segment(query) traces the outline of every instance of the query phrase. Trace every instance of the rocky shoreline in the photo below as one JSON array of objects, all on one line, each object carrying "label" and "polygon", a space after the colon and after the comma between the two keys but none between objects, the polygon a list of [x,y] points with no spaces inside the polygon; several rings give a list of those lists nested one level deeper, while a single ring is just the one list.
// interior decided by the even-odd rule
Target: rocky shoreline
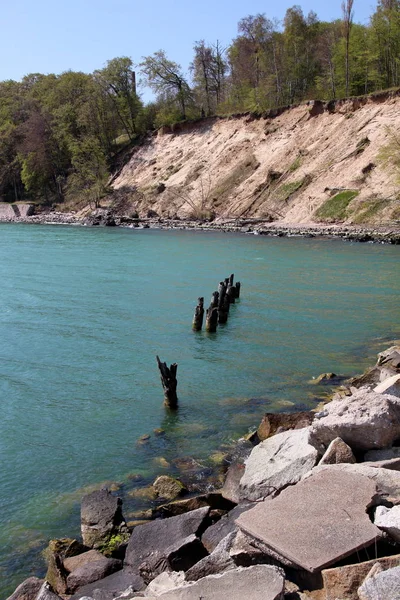
[{"label": "rocky shoreline", "polygon": [[61,225],[102,226],[112,226],[145,229],[168,229],[230,232],[278,237],[303,237],[308,238],[323,237],[338,238],[350,241],[400,244],[400,224],[373,226],[365,226],[341,224],[291,224],[260,219],[234,218],[217,218],[212,221],[207,221],[187,219],[167,219],[159,217],[130,217],[116,214],[108,209],[98,209],[88,216],[83,216],[77,213],[50,212],[21,217],[0,217],[0,222]]},{"label": "rocky shoreline", "polygon": [[[222,489],[188,498],[182,483],[168,476],[160,476],[153,484],[154,492],[166,502],[153,511],[150,520],[138,524],[125,523],[120,498],[105,488],[83,496],[81,508],[81,541],[69,539],[52,540],[46,551],[48,568],[45,581],[32,576],[21,584],[8,600],[110,600],[142,597],[165,600],[216,600],[224,596],[232,600],[382,600],[400,600],[400,344],[379,353],[376,365],[363,375],[348,381],[334,395],[332,400],[314,412],[265,414],[257,430],[240,443],[229,465]],[[324,378],[329,382],[334,376],[327,373]]]}]

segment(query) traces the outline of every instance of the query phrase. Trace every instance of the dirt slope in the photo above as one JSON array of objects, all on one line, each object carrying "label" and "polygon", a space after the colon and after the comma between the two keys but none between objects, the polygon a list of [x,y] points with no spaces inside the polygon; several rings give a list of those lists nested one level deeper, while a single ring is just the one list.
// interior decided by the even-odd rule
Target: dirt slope
[{"label": "dirt slope", "polygon": [[113,180],[113,187],[125,192],[141,217],[151,210],[164,217],[239,217],[263,218],[280,222],[309,224],[322,222],[386,224],[400,220],[398,192],[393,173],[382,167],[377,158],[379,151],[390,139],[390,130],[400,132],[400,96],[396,93],[383,93],[375,96],[326,104],[314,102],[256,118],[250,115],[227,118],[213,118],[182,125],[173,131],[161,130],[135,151],[130,160]]}]

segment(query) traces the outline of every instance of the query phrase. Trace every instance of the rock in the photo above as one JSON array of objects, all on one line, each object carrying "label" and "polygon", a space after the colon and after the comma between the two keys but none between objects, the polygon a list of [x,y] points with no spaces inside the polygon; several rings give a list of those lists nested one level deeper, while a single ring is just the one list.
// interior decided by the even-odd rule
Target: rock
[{"label": "rock", "polygon": [[162,505],[152,511],[152,516],[156,518],[159,517],[165,518],[175,516],[204,507],[208,507],[225,511],[231,510],[234,506],[234,504],[223,497],[221,493],[217,492],[212,492],[210,493],[196,496],[176,501]]},{"label": "rock", "polygon": [[378,354],[377,366],[381,367],[385,365],[397,370],[400,369],[400,345],[395,345],[383,351]]},{"label": "rock", "polygon": [[250,456],[247,460],[244,474],[240,482],[240,498],[244,500],[255,501],[261,498],[276,494],[280,490],[290,484],[295,483],[316,464],[318,453],[316,449],[308,443],[309,428],[287,431],[276,435],[262,442],[254,448]]},{"label": "rock", "polygon": [[50,584],[46,581],[45,581],[39,591],[38,595],[36,596],[36,600],[62,600],[60,596],[54,592],[54,591]]},{"label": "rock", "polygon": [[310,383],[315,384],[323,383],[327,382],[331,382],[336,379],[337,379],[337,375],[334,373],[328,372],[330,373],[323,373],[314,379],[312,379]]},{"label": "rock", "polygon": [[380,394],[389,394],[400,398],[400,374],[396,374],[382,381],[379,385],[375,387],[373,391]]},{"label": "rock", "polygon": [[326,464],[351,463],[356,463],[356,460],[352,451],[350,447],[340,438],[335,438],[329,445],[319,464],[321,465]]},{"label": "rock", "polygon": [[94,561],[88,561],[72,571],[67,579],[67,584],[69,593],[74,593],[79,588],[104,578],[121,569],[123,564],[120,560],[109,558],[103,556],[99,559]]},{"label": "rock", "polygon": [[357,591],[359,587],[377,562],[384,570],[400,565],[400,555],[386,557],[372,560],[360,563],[348,565],[340,567],[322,570],[322,574],[323,582],[326,595],[326,600],[336,600],[337,598],[349,600],[359,600]]},{"label": "rock", "polygon": [[378,505],[383,503],[400,504],[400,472],[379,467],[378,463],[374,464],[378,466],[365,465],[364,463],[356,464],[348,464],[344,463],[335,465],[318,465],[308,474],[305,477],[319,473],[325,470],[333,472],[343,472],[361,475],[370,479],[376,486],[376,493],[372,501],[371,505]]},{"label": "rock", "polygon": [[229,553],[231,547],[236,534],[234,531],[222,539],[210,555],[206,556],[190,568],[186,573],[186,581],[196,581],[209,575],[221,573],[227,570],[235,568],[235,564]]},{"label": "rock", "polygon": [[11,596],[8,597],[7,600],[35,600],[41,588],[45,581],[36,577],[30,577],[21,583],[16,589]]},{"label": "rock", "polygon": [[90,493],[83,497],[81,507],[81,531],[84,544],[89,547],[100,549],[104,552],[111,553],[117,549],[121,545],[127,542],[130,534],[122,514],[122,502],[120,498],[114,496],[107,490],[101,490]]},{"label": "rock", "polygon": [[231,532],[237,532],[237,527],[235,523],[236,518],[245,511],[254,505],[250,503],[245,503],[239,505],[233,509],[227,514],[222,517],[219,521],[206,529],[202,536],[202,542],[207,551],[211,553],[224,538]]},{"label": "rock", "polygon": [[45,579],[58,594],[65,594],[67,589],[67,583],[66,581],[68,573],[64,567],[63,563],[66,558],[74,556],[83,552],[86,548],[76,540],[68,538],[63,538],[51,540],[44,552],[45,559],[47,563],[47,571]]},{"label": "rock", "polygon": [[99,551],[95,550],[91,550],[79,554],[75,556],[66,558],[63,562],[63,565],[67,572],[69,573],[90,562],[94,562],[94,561],[102,559],[103,555]]},{"label": "rock", "polygon": [[171,590],[184,584],[185,582],[185,574],[182,572],[163,572],[150,582],[145,592],[145,596],[158,596],[163,593]]},{"label": "rock", "polygon": [[290,429],[298,429],[307,427],[312,424],[315,417],[315,413],[310,411],[302,411],[304,412],[290,413],[266,413],[263,418],[258,428],[257,433],[259,440],[263,441],[269,437],[277,433],[281,433]]},{"label": "rock", "polygon": [[333,465],[293,486],[289,486],[275,498],[258,503],[255,507],[239,516],[236,522],[245,533],[259,541],[274,552],[274,557],[281,557],[313,574],[362,548],[367,547],[376,541],[381,535],[379,529],[371,523],[366,510],[370,505],[376,491],[375,483],[362,475],[332,470],[338,465]]},{"label": "rock", "polygon": [[172,500],[188,492],[187,490],[181,481],[178,480],[166,475],[162,475],[157,478],[153,484],[153,487],[158,497],[164,498],[168,500]]},{"label": "rock", "polygon": [[229,553],[236,566],[248,567],[257,564],[274,564],[270,556],[263,552],[252,543],[252,539],[243,532],[240,529],[236,534],[230,549]]},{"label": "rock", "polygon": [[394,447],[390,448],[386,448],[378,450],[371,450],[365,453],[364,457],[364,461],[383,461],[400,458],[400,447]]},{"label": "rock", "polygon": [[136,573],[127,568],[114,573],[100,580],[82,587],[72,595],[70,600],[80,600],[87,596],[92,598],[95,600],[112,600],[122,594],[129,589],[134,592],[144,589],[145,586],[142,578]]},{"label": "rock", "polygon": [[240,500],[240,482],[244,474],[245,470],[245,465],[240,463],[233,463],[228,469],[223,486],[221,492],[224,498],[236,504],[238,504]]},{"label": "rock", "polygon": [[231,600],[261,600],[283,600],[284,584],[284,574],[282,570],[276,567],[261,565],[257,565],[246,569],[240,567],[221,574],[208,576],[193,583],[178,587],[157,597],[163,600],[200,600],[217,600],[225,598]]},{"label": "rock", "polygon": [[358,390],[354,395],[344,400],[332,401],[325,406],[326,415],[315,420],[310,430],[310,443],[321,451],[329,445],[332,440],[339,437],[352,448],[365,451],[370,449],[383,448],[391,445],[393,441],[400,436],[400,400],[393,396],[377,394],[372,391]]},{"label": "rock", "polygon": [[398,543],[400,543],[400,504],[385,511],[378,511],[378,514],[375,514],[375,518],[374,522],[376,526],[388,533],[388,535]]},{"label": "rock", "polygon": [[207,554],[207,553],[198,536],[202,533],[210,508],[205,507],[174,517],[153,521],[135,528],[128,543],[124,565],[135,571],[139,572],[145,581],[149,582],[162,572],[168,570],[187,570]]},{"label": "rock", "polygon": [[367,578],[358,590],[358,595],[360,600],[398,600],[400,597],[400,566],[398,566],[379,573],[373,577]]},{"label": "rock", "polygon": [[375,461],[370,461],[362,463],[365,466],[369,466],[377,468],[381,468],[391,470],[400,471],[400,456],[399,458],[395,458],[387,460]]}]

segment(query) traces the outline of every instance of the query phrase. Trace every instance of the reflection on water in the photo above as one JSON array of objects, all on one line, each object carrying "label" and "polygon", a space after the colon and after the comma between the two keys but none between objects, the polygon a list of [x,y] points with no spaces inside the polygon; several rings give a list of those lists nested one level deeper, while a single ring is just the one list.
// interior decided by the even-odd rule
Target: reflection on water
[{"label": "reflection on water", "polygon": [[[223,453],[232,441],[258,423],[264,412],[313,407],[326,388],[317,389],[306,382],[325,371],[349,375],[363,370],[391,338],[399,337],[399,305],[398,246],[351,244],[328,240],[279,239],[212,233],[139,231],[15,225],[0,225],[0,278],[0,333],[2,344],[0,379],[2,418],[0,422],[0,596],[5,598],[20,581],[35,571],[39,545],[52,536],[79,535],[79,502],[83,494],[105,482],[117,482],[127,513],[136,510],[139,503],[128,495],[131,490],[151,483],[158,471],[199,478],[206,486],[220,449]],[[199,295],[207,301],[220,280],[233,272],[242,283],[241,301],[232,306],[228,324],[213,334],[191,332],[192,315]],[[180,405],[178,413],[166,412],[155,357],[157,353],[163,361],[178,363],[178,394]],[[151,436],[145,443],[137,443],[144,434]]]}]

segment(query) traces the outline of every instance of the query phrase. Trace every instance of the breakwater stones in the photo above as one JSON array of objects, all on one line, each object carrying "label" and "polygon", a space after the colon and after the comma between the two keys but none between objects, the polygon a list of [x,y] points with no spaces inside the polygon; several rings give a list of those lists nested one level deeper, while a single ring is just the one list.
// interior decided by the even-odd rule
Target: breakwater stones
[{"label": "breakwater stones", "polygon": [[[218,290],[212,293],[210,304],[206,312],[206,331],[212,333],[216,332],[218,324],[225,324],[228,320],[230,305],[235,303],[240,297],[241,283],[237,281],[234,286],[234,274],[231,274],[229,277],[219,283]],[[201,332],[204,318],[204,297],[199,296],[192,323],[192,330]]]},{"label": "breakwater stones", "polygon": [[[129,527],[122,516],[121,501],[105,490],[89,494],[82,501],[81,521],[83,543],[68,539],[51,540],[47,554],[49,568],[46,580],[27,579],[8,600],[60,600],[68,596],[73,600],[130,600],[137,597],[158,598],[162,600],[195,600],[203,599],[256,600],[400,600],[400,395],[379,393],[380,386],[400,373],[400,346],[396,345],[378,355],[378,363],[365,376],[350,380],[349,396],[338,393],[320,412],[265,416],[253,444],[242,439],[231,461],[222,490],[158,506],[152,516],[163,517]],[[158,478],[152,487],[161,486]]]}]

